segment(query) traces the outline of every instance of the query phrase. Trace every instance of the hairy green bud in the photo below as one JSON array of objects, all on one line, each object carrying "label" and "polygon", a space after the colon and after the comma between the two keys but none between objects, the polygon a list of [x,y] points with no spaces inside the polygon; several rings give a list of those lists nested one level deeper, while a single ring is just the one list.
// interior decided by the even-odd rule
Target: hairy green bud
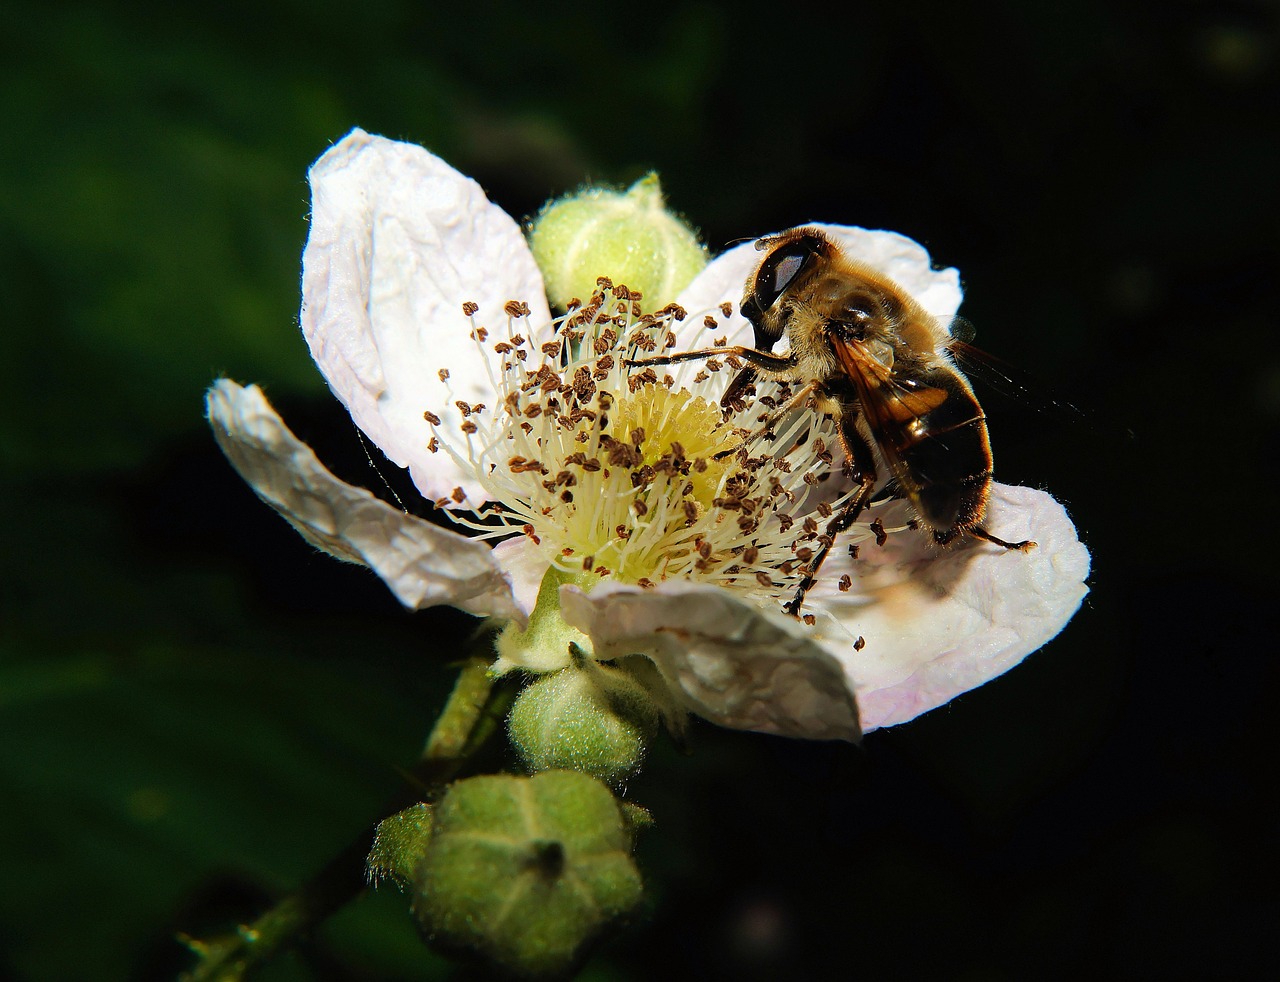
[{"label": "hairy green bud", "polygon": [[535,259],[542,272],[550,302],[564,310],[572,298],[588,299],[596,288],[597,277],[606,276],[642,294],[646,309],[656,310],[673,300],[707,264],[707,256],[694,231],[678,216],[667,210],[657,173],[650,173],[624,192],[592,187],[546,204],[530,228],[530,244]]},{"label": "hairy green bud", "polygon": [[577,770],[616,785],[639,767],[647,747],[657,733],[661,714],[646,689],[626,671],[579,656],[568,668],[539,678],[521,692],[509,716],[509,736],[529,768],[535,771],[563,768]]},{"label": "hairy green bud", "polygon": [[636,818],[626,817],[607,788],[593,779],[571,771],[548,771],[529,778],[504,775],[479,776],[455,783],[435,807],[433,831],[416,873],[414,911],[429,941],[447,950],[472,952],[509,973],[536,977],[565,975],[583,958],[592,939],[640,903],[643,883],[630,855]]}]

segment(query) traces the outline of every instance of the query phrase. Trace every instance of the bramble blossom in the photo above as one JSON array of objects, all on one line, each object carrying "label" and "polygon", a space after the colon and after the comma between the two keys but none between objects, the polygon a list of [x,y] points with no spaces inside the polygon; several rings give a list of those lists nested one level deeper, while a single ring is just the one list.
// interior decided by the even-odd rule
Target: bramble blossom
[{"label": "bramble blossom", "polygon": [[[994,484],[985,526],[1005,540],[1034,539],[1039,547],[1025,555],[973,540],[943,549],[911,527],[907,504],[885,499],[842,535],[805,602],[803,621],[783,615],[830,515],[852,490],[841,476],[839,438],[831,421],[800,412],[779,424],[775,438],[740,449],[762,406],[727,415],[718,406],[734,365],[712,360],[655,368],[624,363],[647,353],[751,342],[751,329],[736,307],[759,255],[748,242],[716,258],[676,297],[642,297],[606,279],[558,319],[549,311],[540,274],[518,224],[485,197],[479,186],[422,148],[354,131],[324,154],[309,172],[314,202],[303,264],[302,328],[316,363],[359,427],[441,512],[433,522],[399,510],[333,476],[287,428],[258,389],[220,379],[208,393],[208,414],[221,448],[255,490],[319,549],[372,568],[408,608],[447,604],[510,622],[495,669],[546,673],[567,666],[573,646],[601,662],[643,654],[656,666],[669,712],[691,712],[726,726],[802,737],[856,739],[866,730],[905,721],[999,675],[1059,632],[1085,595],[1089,559],[1062,507],[1043,491]],[[821,225],[854,258],[885,272],[937,317],[953,316],[961,298],[956,270],[934,270],[924,249],[902,235]],[[762,384],[758,400],[769,406],[778,386]]]}]

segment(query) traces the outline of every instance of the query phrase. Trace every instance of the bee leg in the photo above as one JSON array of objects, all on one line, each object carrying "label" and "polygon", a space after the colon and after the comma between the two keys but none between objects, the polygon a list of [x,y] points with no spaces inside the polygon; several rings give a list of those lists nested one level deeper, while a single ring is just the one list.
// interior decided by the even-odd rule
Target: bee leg
[{"label": "bee leg", "polygon": [[623,363],[629,367],[639,366],[666,365],[718,356],[735,356],[756,367],[772,373],[783,373],[794,367],[795,359],[790,355],[781,356],[751,348],[740,346],[706,348],[666,355],[659,355],[647,358],[626,358]]},{"label": "bee leg", "polygon": [[858,490],[829,523],[820,541],[819,549],[810,562],[807,571],[792,600],[784,605],[784,611],[797,618],[806,595],[816,582],[818,572],[834,544],[835,538],[853,524],[870,501],[877,479],[873,452],[854,426],[855,413],[844,412],[841,419],[841,433],[853,479],[858,484]]},{"label": "bee leg", "polygon": [[783,405],[770,413],[757,429],[753,431],[732,447],[718,452],[713,455],[713,459],[720,460],[735,454],[742,448],[769,432],[777,421],[800,407],[815,392],[819,385],[818,381],[812,381],[801,389]]},{"label": "bee leg", "polygon": [[1037,543],[1032,540],[1024,540],[1017,542],[1009,542],[993,535],[980,526],[976,526],[967,530],[969,535],[1002,547],[1008,550],[1015,550],[1025,553],[1037,547]]}]

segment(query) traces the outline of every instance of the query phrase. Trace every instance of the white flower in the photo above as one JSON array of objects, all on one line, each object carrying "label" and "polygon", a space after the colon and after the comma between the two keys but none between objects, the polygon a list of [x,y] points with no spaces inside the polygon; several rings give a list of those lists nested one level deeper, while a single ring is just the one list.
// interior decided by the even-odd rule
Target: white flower
[{"label": "white flower", "polygon": [[[310,172],[314,208],[303,264],[302,328],[321,371],[360,427],[455,523],[457,531],[404,513],[337,479],[291,434],[257,389],[221,380],[208,393],[209,416],[220,444],[245,479],[313,544],[335,556],[370,566],[409,608],[444,604],[526,625],[545,579],[555,626],[548,641],[506,647],[499,667],[551,671],[568,663],[567,638],[604,660],[640,653],[652,658],[678,706],[726,726],[802,737],[855,739],[865,730],[908,720],[1004,672],[1058,633],[1083,600],[1089,559],[1062,507],[1040,490],[994,485],[986,525],[996,536],[1039,543],[1032,553],[1010,553],[977,541],[942,550],[908,525],[903,502],[880,503],[841,538],[806,601],[812,625],[780,613],[800,577],[806,548],[849,488],[823,450],[839,446],[828,421],[797,442],[814,420],[799,413],[750,464],[716,452],[738,446],[740,420],[723,420],[717,401],[733,370],[694,361],[672,367],[667,378],[622,363],[638,346],[686,350],[727,335],[730,343],[750,343],[750,327],[735,308],[758,255],[748,243],[715,259],[678,298],[645,298],[644,309],[677,303],[649,317],[623,290],[604,290],[553,322],[538,271],[517,223],[486,199],[480,187],[422,148],[355,131],[321,157]],[[886,272],[938,317],[954,314],[961,297],[955,270],[934,270],[920,245],[892,233],[824,225],[853,256]]]}]

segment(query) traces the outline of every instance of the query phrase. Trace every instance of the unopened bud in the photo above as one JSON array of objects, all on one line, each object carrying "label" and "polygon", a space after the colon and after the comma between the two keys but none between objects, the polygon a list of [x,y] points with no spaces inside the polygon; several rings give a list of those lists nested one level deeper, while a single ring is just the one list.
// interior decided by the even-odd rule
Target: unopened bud
[{"label": "unopened bud", "polygon": [[661,713],[644,687],[626,671],[580,657],[566,669],[540,677],[521,692],[509,717],[509,736],[531,770],[573,769],[616,785],[639,767],[647,747],[656,735]]},{"label": "unopened bud", "polygon": [[707,253],[688,224],[667,209],[657,173],[650,173],[625,192],[591,187],[546,204],[530,228],[530,242],[534,257],[542,272],[550,301],[562,310],[572,298],[588,299],[596,288],[596,281],[601,275],[642,293],[644,308],[655,311],[673,300],[707,264]]},{"label": "unopened bud", "polygon": [[614,796],[600,783],[577,772],[550,771],[527,778],[504,775],[474,777],[454,784],[435,808],[433,832],[418,870],[415,886],[415,913],[429,940],[447,950],[465,950],[476,953],[505,972],[526,977],[565,976],[585,954],[588,946],[609,924],[639,905],[643,884],[631,858],[633,819],[625,819]]}]

